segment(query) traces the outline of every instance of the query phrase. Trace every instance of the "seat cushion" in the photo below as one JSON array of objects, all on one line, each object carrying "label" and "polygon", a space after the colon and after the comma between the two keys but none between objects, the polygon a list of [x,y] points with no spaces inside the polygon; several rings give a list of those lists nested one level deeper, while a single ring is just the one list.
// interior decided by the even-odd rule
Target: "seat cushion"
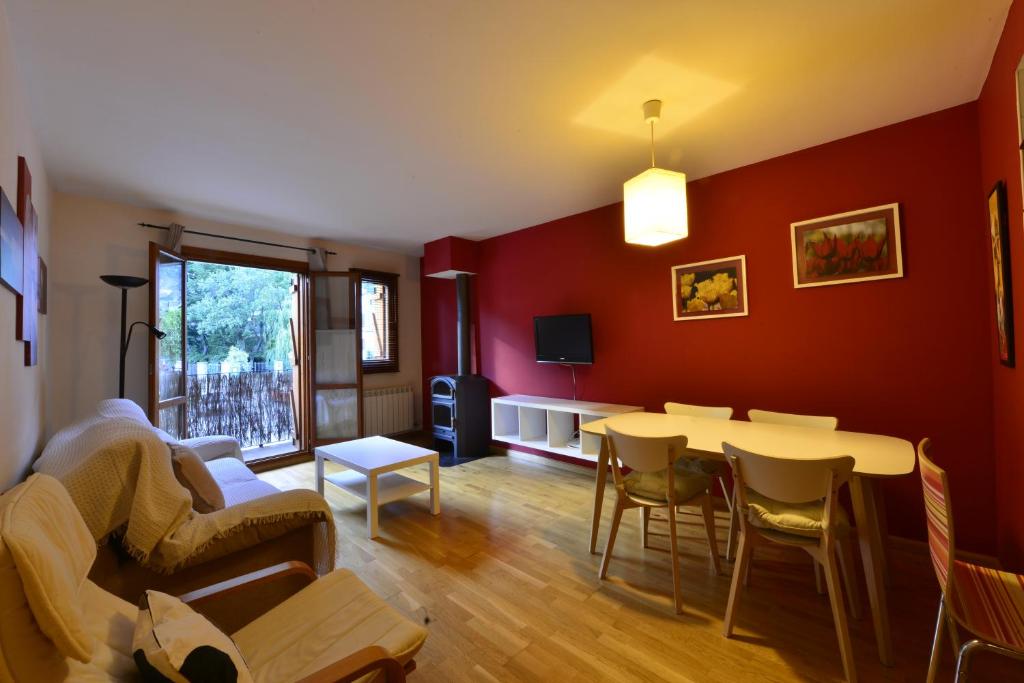
[{"label": "seat cushion", "polygon": [[[748,488],[746,494],[749,510],[749,522],[757,527],[776,530],[804,537],[819,537],[823,532],[822,521],[824,510],[824,501],[798,504],[783,503],[766,497]],[[843,507],[837,504],[836,511],[837,515],[836,526],[841,530],[849,528],[849,519]]]},{"label": "seat cushion", "polygon": [[427,631],[386,604],[349,570],[339,569],[319,579],[232,635],[257,683],[299,680],[346,656],[371,645],[380,645],[404,665],[412,659],[422,646],[427,636]]},{"label": "seat cushion", "polygon": [[[667,499],[668,481],[667,470],[652,472],[641,472],[633,471],[624,477],[625,490],[631,495],[664,503]],[[709,476],[693,471],[690,464],[682,459],[675,462],[675,473],[674,477],[676,504],[682,504],[707,490],[710,484]]]},{"label": "seat cushion", "polygon": [[80,589],[96,556],[96,544],[69,495],[59,481],[46,475],[36,474],[4,495],[5,502],[0,513],[0,533],[12,557],[34,618],[40,629],[65,656],[87,663],[92,655],[93,639],[86,626],[79,595]]},{"label": "seat cushion", "polygon": [[260,479],[243,463],[233,458],[219,458],[205,463],[207,469],[216,481],[224,497],[224,506],[228,507],[270,495],[280,492],[276,487]]},{"label": "seat cushion", "polygon": [[969,630],[987,640],[1017,650],[1024,650],[1024,576],[955,560],[953,567],[953,581],[954,589],[949,596],[953,612]]}]

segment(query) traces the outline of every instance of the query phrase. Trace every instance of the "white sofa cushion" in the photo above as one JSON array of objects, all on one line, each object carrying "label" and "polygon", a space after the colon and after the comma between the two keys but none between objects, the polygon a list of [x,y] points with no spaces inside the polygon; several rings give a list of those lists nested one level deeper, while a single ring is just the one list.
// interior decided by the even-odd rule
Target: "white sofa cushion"
[{"label": "white sofa cushion", "polygon": [[208,513],[225,508],[225,500],[222,490],[201,457],[190,448],[181,444],[172,444],[170,448],[172,453],[172,462],[176,478],[191,494],[193,501],[193,509],[201,513]]},{"label": "white sofa cushion", "polygon": [[206,467],[219,486],[223,494],[225,507],[230,507],[237,504],[279,493],[278,489],[272,485],[260,479],[245,465],[241,462],[232,458],[220,458],[206,463]]}]

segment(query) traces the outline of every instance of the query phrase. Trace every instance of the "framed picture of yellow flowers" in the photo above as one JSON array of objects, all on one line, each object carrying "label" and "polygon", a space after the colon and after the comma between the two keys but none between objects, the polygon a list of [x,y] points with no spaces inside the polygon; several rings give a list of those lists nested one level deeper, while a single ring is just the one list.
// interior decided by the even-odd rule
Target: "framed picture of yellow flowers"
[{"label": "framed picture of yellow flowers", "polygon": [[744,316],[748,315],[745,255],[676,266],[671,268],[674,320],[685,320]]},{"label": "framed picture of yellow flowers", "polygon": [[903,277],[903,269],[899,213],[899,205],[895,203],[791,224],[794,287],[798,288],[841,284]]}]

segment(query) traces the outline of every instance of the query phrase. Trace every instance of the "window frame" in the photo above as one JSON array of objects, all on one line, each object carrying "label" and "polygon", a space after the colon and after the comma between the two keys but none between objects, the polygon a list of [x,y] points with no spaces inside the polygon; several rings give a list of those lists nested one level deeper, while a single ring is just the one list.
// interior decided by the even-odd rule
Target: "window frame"
[{"label": "window frame", "polygon": [[359,304],[360,326],[360,334],[362,334],[362,318],[364,313],[362,302],[362,285],[365,280],[382,284],[387,288],[387,301],[386,305],[388,316],[384,330],[384,336],[391,341],[389,345],[389,357],[385,360],[371,360],[361,359],[362,373],[367,374],[396,373],[400,371],[400,351],[399,304],[398,295],[399,275],[395,273],[362,269],[353,269],[359,276],[359,285],[360,299]]}]

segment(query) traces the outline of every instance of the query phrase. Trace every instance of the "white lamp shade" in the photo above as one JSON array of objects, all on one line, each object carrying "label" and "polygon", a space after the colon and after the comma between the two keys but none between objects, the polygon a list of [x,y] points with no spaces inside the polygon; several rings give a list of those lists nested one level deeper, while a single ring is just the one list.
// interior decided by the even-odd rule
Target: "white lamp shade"
[{"label": "white lamp shade", "polygon": [[686,182],[685,174],[657,168],[651,168],[624,183],[624,209],[625,239],[626,243],[655,246],[686,237],[688,233]]}]

